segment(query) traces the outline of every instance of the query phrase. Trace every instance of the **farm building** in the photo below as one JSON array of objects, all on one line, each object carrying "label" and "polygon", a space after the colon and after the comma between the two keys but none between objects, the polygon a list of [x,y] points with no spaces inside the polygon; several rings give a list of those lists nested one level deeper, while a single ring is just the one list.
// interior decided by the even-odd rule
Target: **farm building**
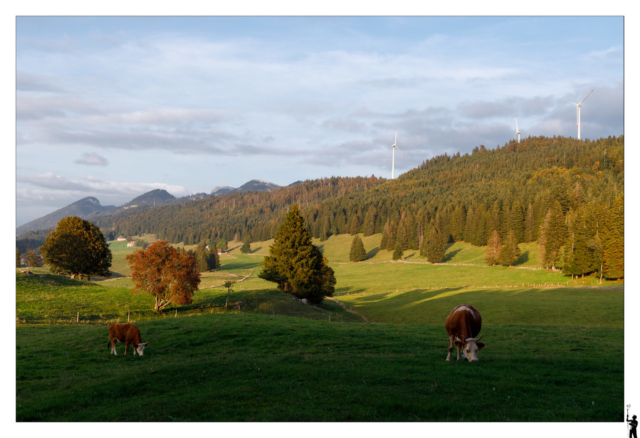
[{"label": "farm building", "polygon": [[127,245],[127,247],[135,247],[135,242],[129,242]]},{"label": "farm building", "polygon": [[117,239],[117,241],[126,241],[126,237],[122,236],[119,236]]}]

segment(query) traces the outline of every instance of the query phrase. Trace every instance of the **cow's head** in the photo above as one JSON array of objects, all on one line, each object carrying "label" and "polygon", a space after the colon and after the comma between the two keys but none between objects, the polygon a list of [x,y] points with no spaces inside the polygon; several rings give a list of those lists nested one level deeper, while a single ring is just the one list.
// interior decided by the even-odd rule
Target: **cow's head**
[{"label": "cow's head", "polygon": [[134,349],[134,356],[136,352],[141,356],[143,356],[145,347],[148,345],[148,341],[147,343],[139,343]]},{"label": "cow's head", "polygon": [[485,344],[480,341],[482,334],[477,339],[473,338],[467,338],[463,341],[456,337],[454,343],[457,347],[462,349],[466,359],[471,362],[478,362],[477,351],[485,347]]}]

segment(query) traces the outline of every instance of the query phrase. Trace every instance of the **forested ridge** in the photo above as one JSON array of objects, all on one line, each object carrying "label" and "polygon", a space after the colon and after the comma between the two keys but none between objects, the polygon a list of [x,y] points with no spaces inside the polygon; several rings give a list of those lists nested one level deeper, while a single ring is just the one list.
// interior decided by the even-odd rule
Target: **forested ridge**
[{"label": "forested ridge", "polygon": [[[186,204],[160,207],[124,217],[98,218],[94,221],[102,228],[114,227],[118,233],[129,235],[152,233],[173,243],[192,244],[220,239],[241,241],[248,234],[254,242],[273,237],[291,205],[297,204],[313,236],[323,240],[334,234],[362,232],[366,235],[383,232],[382,249],[393,250],[398,242],[403,249],[421,249],[434,228],[444,242],[463,240],[479,246],[485,246],[494,229],[503,240],[512,231],[518,243],[536,241],[544,247],[542,264],[553,268],[566,267],[578,258],[581,262],[571,268],[571,275],[604,270],[605,275],[620,277],[621,261],[607,271],[602,254],[612,254],[614,242],[622,249],[622,231],[613,222],[623,222],[624,140],[622,136],[598,139],[594,141],[560,137],[530,137],[519,143],[513,141],[494,149],[477,146],[471,154],[442,155],[430,159],[394,180],[371,177],[342,178],[336,177],[314,180],[268,192],[233,193]],[[619,236],[611,236],[611,228],[617,229]]]}]

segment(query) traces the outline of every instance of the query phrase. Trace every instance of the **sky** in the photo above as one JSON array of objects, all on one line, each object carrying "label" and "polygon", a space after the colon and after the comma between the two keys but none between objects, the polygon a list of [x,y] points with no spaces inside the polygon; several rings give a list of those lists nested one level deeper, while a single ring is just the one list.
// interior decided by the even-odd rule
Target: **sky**
[{"label": "sky", "polygon": [[88,196],[97,197],[103,205],[120,205],[143,193],[160,187],[177,197],[212,190],[219,185],[237,187],[254,178],[285,186],[298,180],[335,176],[391,176],[392,146],[396,128],[401,155],[395,154],[396,176],[439,154],[467,153],[480,144],[493,149],[514,137],[516,115],[522,136],[577,136],[576,109],[569,101],[578,102],[594,89],[581,108],[581,138],[594,138],[623,135],[623,17],[93,17],[17,17],[16,22],[16,132],[17,226]]}]

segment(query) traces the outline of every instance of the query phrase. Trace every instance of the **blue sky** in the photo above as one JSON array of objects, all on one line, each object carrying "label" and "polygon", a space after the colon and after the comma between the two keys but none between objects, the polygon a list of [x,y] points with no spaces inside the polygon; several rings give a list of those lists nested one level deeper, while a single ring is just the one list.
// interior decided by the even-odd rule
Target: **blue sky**
[{"label": "blue sky", "polygon": [[149,190],[162,187],[176,196],[210,191],[217,186],[238,186],[253,178],[284,185],[299,180],[329,176],[377,175],[391,177],[391,145],[397,127],[399,147],[407,158],[396,156],[396,174],[406,171],[435,155],[468,151],[481,144],[493,148],[514,138],[516,113],[522,135],[577,136],[575,107],[566,100],[578,101],[595,89],[582,106],[582,139],[623,135],[623,30],[621,17],[329,17],[265,18],[259,17],[91,18],[18,17],[17,26],[17,226],[85,197],[96,196],[103,205],[119,205]]}]

